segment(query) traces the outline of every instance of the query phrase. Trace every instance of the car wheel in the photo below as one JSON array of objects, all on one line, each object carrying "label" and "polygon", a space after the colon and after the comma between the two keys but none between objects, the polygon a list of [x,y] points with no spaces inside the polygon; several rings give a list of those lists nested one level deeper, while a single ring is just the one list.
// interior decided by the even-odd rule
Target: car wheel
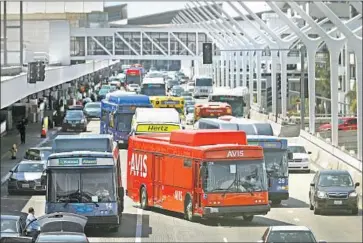
[{"label": "car wheel", "polygon": [[313,211],[314,209],[314,214],[316,215],[320,215],[321,214],[321,210],[315,207],[314,207]]},{"label": "car wheel", "polygon": [[281,204],[281,200],[272,200],[272,205],[280,205]]},{"label": "car wheel", "polygon": [[248,216],[243,216],[243,220],[247,222],[251,222],[253,220],[254,216],[252,215]]},{"label": "car wheel", "polygon": [[14,191],[8,189],[8,195],[14,195],[15,194]]},{"label": "car wheel", "polygon": [[352,209],[352,210],[351,214],[354,215],[358,215],[359,211],[357,206],[356,208]]}]

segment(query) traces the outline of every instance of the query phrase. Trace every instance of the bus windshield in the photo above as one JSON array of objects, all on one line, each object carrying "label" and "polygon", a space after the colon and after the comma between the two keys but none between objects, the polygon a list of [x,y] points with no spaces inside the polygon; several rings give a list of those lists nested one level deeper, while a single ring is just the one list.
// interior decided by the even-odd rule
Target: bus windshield
[{"label": "bus windshield", "polygon": [[272,150],[266,150],[265,148],[264,152],[264,156],[266,165],[266,169],[269,177],[287,177],[288,175],[288,167],[287,150],[280,150],[276,151]]},{"label": "bus windshield", "polygon": [[141,80],[141,77],[139,76],[131,76],[127,75],[126,77],[126,81],[128,84],[132,84],[134,83],[136,84],[140,84]]},{"label": "bus windshield", "polygon": [[267,191],[267,184],[266,173],[263,160],[258,160],[254,161],[235,161],[211,162],[207,162],[203,163],[202,168],[203,184],[203,188],[205,192],[246,192]]},{"label": "bus windshield", "polygon": [[121,114],[116,114],[117,117],[116,120],[118,124],[117,125],[117,130],[120,131],[131,131],[131,126],[133,115],[132,113],[128,114],[123,113]]},{"label": "bus windshield", "polygon": [[148,85],[144,85],[142,91],[143,94],[149,96],[165,96],[166,94],[165,85],[152,86]]},{"label": "bus windshield", "polygon": [[195,86],[213,86],[213,82],[211,78],[198,78],[197,80],[196,78]]},{"label": "bus windshield", "polygon": [[80,169],[71,168],[67,169],[51,169],[48,183],[50,185],[48,188],[48,201],[55,203],[83,203],[114,202],[116,201],[114,171],[112,168],[94,168]]},{"label": "bus windshield", "polygon": [[212,102],[225,102],[229,104],[231,106],[232,110],[232,116],[241,117],[244,115],[244,107],[245,105],[243,97],[231,96],[232,97],[218,96],[212,96],[211,99]]}]

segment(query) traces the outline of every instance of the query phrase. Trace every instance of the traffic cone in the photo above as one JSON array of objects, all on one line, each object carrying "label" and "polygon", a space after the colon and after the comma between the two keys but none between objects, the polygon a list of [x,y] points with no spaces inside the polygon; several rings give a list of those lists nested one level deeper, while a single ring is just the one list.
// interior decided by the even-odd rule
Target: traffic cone
[{"label": "traffic cone", "polygon": [[46,138],[47,134],[46,133],[46,129],[43,127],[41,131],[41,138]]}]

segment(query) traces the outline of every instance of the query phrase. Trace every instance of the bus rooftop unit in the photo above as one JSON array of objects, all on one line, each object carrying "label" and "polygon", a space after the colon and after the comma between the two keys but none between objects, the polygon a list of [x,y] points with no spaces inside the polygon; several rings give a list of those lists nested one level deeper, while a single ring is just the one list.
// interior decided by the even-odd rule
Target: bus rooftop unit
[{"label": "bus rooftop unit", "polygon": [[267,178],[263,156],[262,147],[247,145],[246,136],[244,132],[216,130],[177,130],[168,135],[154,135],[130,137],[127,165],[127,189],[128,195],[134,202],[139,202],[142,208],[153,207],[160,207],[167,210],[183,213],[188,220],[193,220],[195,216],[207,217],[222,216],[243,216],[244,220],[251,221],[254,215],[266,215],[270,210],[268,199]]},{"label": "bus rooftop unit", "polygon": [[148,96],[128,93],[128,92],[117,91],[110,94],[106,99],[101,101],[101,108],[100,131],[101,134],[112,134],[114,139],[118,144],[120,148],[127,147],[129,134],[130,136],[131,128],[132,118],[135,113],[135,110],[139,107],[146,107],[151,108],[152,106]]},{"label": "bus rooftop unit", "polygon": [[49,214],[57,212],[67,212],[82,215],[88,218],[87,225],[91,227],[111,229],[113,231],[118,231],[124,206],[123,202],[124,190],[120,185],[121,177],[120,164],[115,162],[112,153],[104,152],[98,152],[81,151],[77,152],[56,153],[48,157],[46,173],[47,188],[45,213]]},{"label": "bus rooftop unit", "polygon": [[112,136],[107,134],[82,134],[80,135],[59,135],[53,140],[52,151],[54,153],[68,152],[77,151],[89,151],[104,152],[108,152],[113,153],[114,147]]}]

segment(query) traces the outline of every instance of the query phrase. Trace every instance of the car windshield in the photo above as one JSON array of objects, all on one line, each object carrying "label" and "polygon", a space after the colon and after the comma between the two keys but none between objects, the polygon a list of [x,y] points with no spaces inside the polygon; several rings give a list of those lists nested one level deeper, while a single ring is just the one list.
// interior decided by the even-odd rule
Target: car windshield
[{"label": "car windshield", "polygon": [[288,175],[288,166],[287,151],[285,150],[281,151],[281,150],[276,151],[272,150],[268,150],[264,149],[264,156],[266,165],[266,169],[269,177],[287,177]]},{"label": "car windshield", "polygon": [[25,154],[24,159],[31,160],[41,161],[42,160],[47,160],[47,159],[52,152],[52,150],[51,149],[47,150],[43,149],[42,150],[38,149],[28,149]]},{"label": "car windshield", "polygon": [[102,85],[101,88],[101,90],[107,90],[111,89],[111,86],[109,85]]},{"label": "car windshield", "polygon": [[288,148],[288,152],[293,153],[306,153],[306,151],[304,147],[305,146],[289,146]]},{"label": "car windshield", "polygon": [[272,231],[269,235],[267,241],[269,243],[285,242],[300,243],[313,243],[317,242],[313,234],[309,231]]},{"label": "car windshield", "polygon": [[185,102],[192,101],[192,97],[190,96],[181,96],[184,98]]},{"label": "car windshield", "polygon": [[164,74],[156,72],[152,73],[150,73],[146,76],[149,78],[163,78],[164,76]]},{"label": "car windshield", "polygon": [[80,170],[74,169],[53,169],[50,171],[49,182],[50,187],[48,189],[48,200],[51,202],[68,202],[72,203],[109,202],[115,202],[115,192],[114,188],[115,184],[114,179],[114,173],[113,169],[103,168],[89,168]]},{"label": "car windshield", "polygon": [[129,131],[131,130],[131,126],[133,115],[133,114],[129,113],[131,114],[116,114],[117,128],[118,131]]},{"label": "car windshield", "polygon": [[331,175],[325,174],[321,174],[319,180],[318,185],[322,187],[353,187],[353,182],[350,175],[348,174],[329,174]]},{"label": "car windshield", "polygon": [[203,187],[205,192],[242,192],[265,191],[267,190],[266,172],[265,170],[264,163],[262,160],[258,160],[254,161],[240,161],[208,162],[203,163],[201,170],[202,170],[203,182]]},{"label": "car windshield", "polygon": [[101,103],[99,102],[95,102],[93,103],[87,103],[85,107],[85,108],[96,109],[100,109],[101,107]]},{"label": "car windshield", "polygon": [[11,233],[18,232],[17,227],[17,220],[15,219],[7,219],[1,218],[1,233]]},{"label": "car windshield", "polygon": [[44,165],[40,163],[23,163],[19,164],[15,171],[16,172],[43,172],[44,168]]},{"label": "car windshield", "polygon": [[68,111],[66,114],[66,118],[81,119],[83,118],[83,113],[82,111],[78,111],[74,110],[75,111]]},{"label": "car windshield", "polygon": [[130,84],[129,87],[131,87],[136,88],[140,86],[137,84]]},{"label": "car windshield", "polygon": [[99,95],[104,95],[108,93],[109,93],[110,89],[102,89],[99,91]]},{"label": "car windshield", "polygon": [[187,113],[194,113],[194,107],[188,107],[187,109]]},{"label": "car windshield", "polygon": [[257,135],[257,133],[254,126],[251,124],[238,124],[238,129],[245,132],[247,136],[248,135]]}]

